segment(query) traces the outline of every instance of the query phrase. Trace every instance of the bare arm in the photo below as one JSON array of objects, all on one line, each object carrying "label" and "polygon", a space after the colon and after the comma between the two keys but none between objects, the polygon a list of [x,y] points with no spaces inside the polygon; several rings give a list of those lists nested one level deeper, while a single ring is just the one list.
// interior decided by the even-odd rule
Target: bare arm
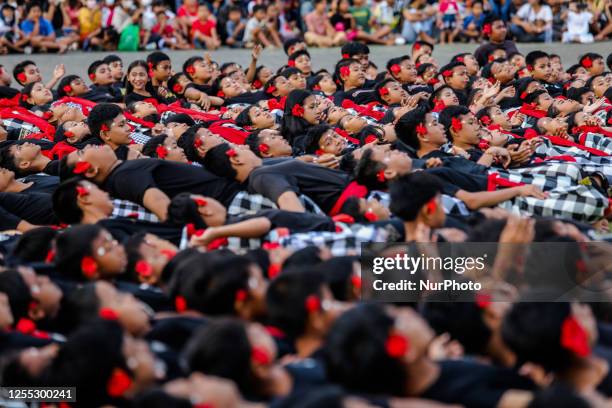
[{"label": "bare arm", "polygon": [[300,201],[297,195],[292,191],[287,191],[279,196],[277,204],[280,209],[288,211],[299,212],[306,212]]},{"label": "bare arm", "polygon": [[464,190],[460,190],[456,193],[456,197],[464,201],[469,208],[474,210],[483,207],[488,207],[493,206],[504,201],[509,200],[520,195],[531,196],[541,199],[546,198],[546,194],[533,185],[526,185],[517,187],[507,188],[495,191],[468,192]]},{"label": "bare arm", "polygon": [[145,191],[143,199],[143,206],[153,213],[158,217],[160,221],[165,221],[167,217],[167,209],[170,203],[170,200],[166,194],[160,190],[156,188],[150,188]]}]

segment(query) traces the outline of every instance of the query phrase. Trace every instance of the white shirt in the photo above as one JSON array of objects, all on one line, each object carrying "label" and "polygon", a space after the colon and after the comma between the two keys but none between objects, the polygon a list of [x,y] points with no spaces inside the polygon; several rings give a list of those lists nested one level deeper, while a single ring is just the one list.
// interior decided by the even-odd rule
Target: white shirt
[{"label": "white shirt", "polygon": [[537,13],[535,11],[529,4],[524,4],[518,11],[516,15],[523,20],[532,23],[537,20],[541,20],[551,24],[553,17],[551,8],[547,5],[542,5]]},{"label": "white shirt", "polygon": [[588,11],[585,10],[580,12],[569,11],[567,19],[567,31],[572,34],[580,35],[589,33],[589,25],[593,15]]}]

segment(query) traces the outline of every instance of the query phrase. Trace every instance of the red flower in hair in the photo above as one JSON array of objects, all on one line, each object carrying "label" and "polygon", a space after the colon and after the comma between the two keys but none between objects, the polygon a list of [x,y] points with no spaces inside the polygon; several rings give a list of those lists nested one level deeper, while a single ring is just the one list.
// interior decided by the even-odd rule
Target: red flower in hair
[{"label": "red flower in hair", "polygon": [[240,289],[236,292],[235,296],[235,300],[238,302],[243,302],[247,299],[248,295],[247,291],[244,289]]},{"label": "red flower in hair", "polygon": [[485,115],[483,115],[480,119],[481,123],[482,123],[487,126],[491,124],[491,120],[489,116]]},{"label": "red flower in hair", "polygon": [[228,149],[225,153],[227,157],[231,158],[237,156],[237,152],[233,149]]},{"label": "red flower in hair", "polygon": [[72,92],[73,89],[72,89],[71,85],[66,85],[62,88],[65,93],[69,93]]},{"label": "red flower in hair", "polygon": [[349,59],[350,57],[350,55],[346,53],[344,53],[343,55],[342,53],[342,58],[345,59]]},{"label": "red flower in hair", "polygon": [[483,151],[488,149],[490,146],[490,144],[488,140],[484,139],[480,139],[480,140],[478,145],[479,149],[483,150]]},{"label": "red flower in hair", "polygon": [[338,214],[332,217],[332,220],[335,222],[340,222],[348,224],[352,224],[355,222],[354,217],[350,216],[351,215],[340,213],[342,214]]},{"label": "red flower in hair", "polygon": [[378,141],[378,139],[375,135],[371,134],[366,137],[364,143],[367,144],[372,143]]},{"label": "red flower in hair", "polygon": [[191,75],[195,73],[195,67],[192,65],[188,65],[190,66],[186,67],[185,72]]},{"label": "red flower in hair", "polygon": [[386,182],[385,170],[381,170],[377,172],[377,180],[382,183]]},{"label": "red flower in hair", "polygon": [[223,98],[226,96],[224,92],[221,90],[220,89],[217,93],[217,96]]},{"label": "red flower in hair", "polygon": [[475,303],[479,308],[484,309],[491,305],[491,295],[486,293],[477,293],[475,296]]},{"label": "red flower in hair", "polygon": [[272,362],[272,358],[271,357],[265,348],[257,346],[254,346],[251,351],[251,357],[252,361],[261,365],[268,365]]},{"label": "red flower in hair", "polygon": [[584,68],[590,68],[593,66],[593,62],[591,58],[587,56],[582,59],[581,64]]},{"label": "red flower in hair", "polygon": [[348,66],[342,66],[339,71],[341,76],[348,77],[350,74],[350,67]]},{"label": "red flower in hair", "polygon": [[88,171],[91,167],[91,164],[89,162],[85,161],[81,161],[77,162],[73,171],[74,174],[83,174]]},{"label": "red flower in hair", "polygon": [[266,93],[271,94],[272,94],[278,89],[273,85],[271,85],[266,88]]},{"label": "red flower in hair", "polygon": [[281,273],[282,267],[280,264],[276,263],[273,263],[269,265],[268,270],[268,275],[269,279],[273,279]]},{"label": "red flower in hair", "polygon": [[277,249],[281,247],[279,243],[277,242],[266,242],[262,244],[262,249],[269,251],[269,250],[273,250]]},{"label": "red flower in hair", "polygon": [[425,126],[421,123],[420,123],[416,126],[416,130],[415,128],[417,134],[423,136],[427,134],[427,130]]},{"label": "red flower in hair", "polygon": [[78,185],[76,186],[77,196],[80,197],[86,196],[89,194],[89,190],[82,186]]},{"label": "red flower in hair", "polygon": [[428,84],[433,86],[434,85],[438,83],[439,83],[439,81],[436,77],[432,78],[427,82]]},{"label": "red flower in hair", "polygon": [[86,256],[82,258],[80,266],[81,266],[81,270],[84,276],[90,279],[94,277],[97,272],[98,267],[97,263],[93,257],[89,256]]},{"label": "red flower in hair", "polygon": [[110,129],[107,124],[103,123],[102,125],[101,123],[100,130],[103,131],[110,131]]},{"label": "red flower in hair", "polygon": [[304,109],[301,105],[297,104],[295,105],[294,105],[291,111],[292,115],[296,117],[303,117],[304,113]]},{"label": "red flower in hair", "polygon": [[560,342],[562,347],[573,352],[580,357],[586,357],[590,355],[591,351],[587,333],[578,321],[574,317],[570,315],[564,321],[561,328],[561,333]]},{"label": "red flower in hair", "polygon": [[45,259],[45,263],[52,263],[55,257],[55,251],[52,249],[50,249],[47,254]]},{"label": "red flower in hair", "polygon": [[494,61],[495,60],[495,56],[493,55],[489,55],[488,57],[488,61],[489,63]]},{"label": "red flower in hair", "polygon": [[319,84],[317,84],[313,86],[313,90],[317,91],[321,91],[321,88]]},{"label": "red flower in hair", "polygon": [[443,110],[446,106],[443,100],[434,98],[434,105],[433,112],[439,112]]},{"label": "red flower in hair", "polygon": [[29,97],[27,94],[22,94],[21,97],[22,101],[26,102]]},{"label": "red flower in hair", "polygon": [[526,67],[528,71],[533,71],[534,67],[533,69],[533,65],[529,64],[527,64]]},{"label": "red flower in hair", "polygon": [[35,330],[36,332],[36,327],[35,323],[31,320],[26,318],[20,318],[15,327],[16,331],[17,331],[23,334],[32,334]]},{"label": "red flower in hair", "polygon": [[426,203],[426,207],[427,213],[431,215],[432,214],[437,210],[438,205],[436,200],[435,197],[431,199]]},{"label": "red flower in hair", "polygon": [[262,87],[263,86],[262,82],[258,79],[257,79],[255,80],[254,80],[252,84],[253,88],[258,89]]},{"label": "red flower in hair", "polygon": [[318,149],[315,151],[315,155],[318,156],[320,156],[324,154],[325,153],[322,149]]},{"label": "red flower in hair", "polygon": [[287,65],[290,67],[295,67],[295,60],[290,60],[292,59],[288,60]]},{"label": "red flower in hair", "polygon": [[443,77],[449,77],[453,75],[453,71],[451,70],[444,70],[442,73]]},{"label": "red flower in hair", "polygon": [[98,313],[99,317],[105,320],[110,320],[114,321],[118,320],[119,317],[117,313],[114,309],[110,308],[101,308]]},{"label": "red flower in hair", "polygon": [[183,88],[181,84],[177,83],[175,83],[172,89],[175,94],[180,94],[183,90]]},{"label": "red flower in hair", "polygon": [[385,87],[381,87],[380,89],[379,87],[379,92],[380,96],[388,95],[389,93],[389,89]]},{"label": "red flower in hair", "polygon": [[176,251],[171,250],[167,249],[164,249],[159,252],[169,260],[173,258],[176,255]]},{"label": "red flower in hair", "polygon": [[372,222],[378,221],[378,217],[373,211],[369,210],[364,213],[364,217],[365,217],[367,221]]},{"label": "red flower in hair", "polygon": [[486,35],[490,35],[491,31],[492,31],[492,27],[490,23],[483,25],[483,33]]},{"label": "red flower in hair", "polygon": [[358,289],[361,289],[362,284],[362,280],[360,276],[356,275],[352,275],[351,278],[351,282],[352,286]]},{"label": "red flower in hair", "polygon": [[395,358],[401,358],[408,352],[409,348],[409,344],[408,340],[405,336],[397,334],[390,334],[385,342],[385,348],[388,356]]},{"label": "red flower in hair", "polygon": [[115,398],[123,396],[128,389],[132,386],[132,380],[129,376],[126,371],[120,368],[115,368],[112,373],[107,383],[107,391],[108,395]]},{"label": "red flower in hair", "polygon": [[464,63],[465,61],[464,62],[464,57],[460,57],[462,56],[458,57],[457,56],[456,61],[459,62]]},{"label": "red flower in hair", "polygon": [[460,119],[453,117],[451,120],[451,125],[452,129],[456,131],[460,131],[462,128],[462,123]]},{"label": "red flower in hair", "polygon": [[259,152],[263,154],[264,154],[269,152],[269,145],[265,144],[259,144],[258,147]]},{"label": "red flower in hair", "polygon": [[177,312],[183,312],[187,310],[187,304],[186,299],[182,296],[178,295],[180,296],[176,296],[175,301],[175,308]]},{"label": "red flower in hair", "polygon": [[162,145],[158,145],[156,148],[156,153],[159,159],[165,159],[169,153],[167,148],[166,147]]},{"label": "red flower in hair", "polygon": [[201,207],[207,206],[207,204],[208,204],[206,200],[201,198],[194,198],[193,200],[196,205],[196,206]]},{"label": "red flower in hair", "polygon": [[202,144],[203,143],[201,139],[199,138],[198,138],[194,140],[194,146],[195,148],[199,148]]},{"label": "red flower in hair", "polygon": [[418,51],[419,49],[420,51],[421,45],[420,43],[416,43],[413,45],[413,49]]},{"label": "red flower in hair", "polygon": [[90,73],[89,76],[90,80],[92,80],[92,82],[95,78],[95,73]]},{"label": "red flower in hair", "polygon": [[396,75],[401,71],[401,66],[398,64],[394,64],[390,67],[390,71]]},{"label": "red flower in hair", "polygon": [[150,277],[153,273],[153,268],[150,263],[144,260],[139,260],[136,264],[134,269],[137,274],[142,277]]},{"label": "red flower in hair", "polygon": [[308,313],[309,312],[314,312],[320,310],[321,304],[319,297],[316,295],[309,295],[305,300],[305,307]]},{"label": "red flower in hair", "polygon": [[22,83],[25,83],[27,79],[26,73],[22,72],[18,74],[17,75],[17,80]]},{"label": "red flower in hair", "polygon": [[520,94],[520,99],[524,100],[528,95],[529,94],[525,91]]}]

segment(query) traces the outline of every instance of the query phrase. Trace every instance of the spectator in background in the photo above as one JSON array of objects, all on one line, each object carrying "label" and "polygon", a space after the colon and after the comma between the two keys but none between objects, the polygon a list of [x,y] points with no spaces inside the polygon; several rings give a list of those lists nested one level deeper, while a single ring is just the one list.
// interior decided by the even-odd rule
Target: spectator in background
[{"label": "spectator in background", "polygon": [[196,48],[214,50],[218,48],[221,44],[216,29],[216,20],[211,16],[211,12],[208,4],[204,3],[198,7],[198,19],[192,23],[192,39],[193,43]]},{"label": "spectator in background", "polygon": [[101,22],[102,18],[102,13],[96,0],[87,0],[86,6],[81,7],[78,13],[78,22],[80,41],[82,42],[84,50],[89,50],[92,46],[96,47],[102,44],[102,26]]},{"label": "spectator in background", "polygon": [[29,38],[31,46],[43,52],[50,50],[54,50],[60,53],[64,53],[68,49],[69,45],[75,41],[72,37],[63,37],[57,38],[54,30],[49,20],[42,17],[42,11],[39,3],[31,2],[25,9],[26,18],[21,24],[21,29],[25,35]]},{"label": "spectator in background", "polygon": [[267,28],[274,44],[278,47],[283,44],[279,32],[280,26],[279,11],[278,7],[275,3],[271,3],[266,6],[266,12]]},{"label": "spectator in background", "polygon": [[246,26],[245,21],[242,17],[242,13],[240,7],[234,5],[230,7],[228,12],[228,16],[226,24],[226,32],[227,36],[226,40],[226,44],[233,48],[241,48],[243,45],[243,40],[245,28]]},{"label": "spectator in background", "polygon": [[528,0],[528,2],[521,7],[512,19],[511,31],[516,38],[518,42],[551,42],[553,33],[552,28],[553,17],[551,8],[541,0]]},{"label": "spectator in background", "polygon": [[160,48],[181,49],[190,49],[194,47],[185,39],[179,31],[174,29],[174,27],[170,24],[168,16],[165,11],[159,10],[157,13],[157,24],[154,25],[151,31],[152,37],[156,37],[160,44]]},{"label": "spectator in background", "polygon": [[327,0],[314,0],[314,10],[305,16],[304,20],[307,30],[304,35],[307,44],[309,45],[321,47],[329,47],[343,45],[346,41],[346,33],[342,32],[337,32],[332,26],[328,15],[327,14]]},{"label": "spectator in background", "polygon": [[461,32],[463,38],[471,42],[472,41],[479,42],[481,37],[481,33],[484,22],[485,16],[483,12],[483,5],[481,1],[475,1],[472,5],[470,14],[465,17],[462,24],[463,28]]},{"label": "spectator in background", "polygon": [[600,23],[602,28],[596,36],[594,40],[600,41],[604,40],[612,35],[612,4],[608,1],[600,1],[599,4],[603,3],[603,9],[596,18]]},{"label": "spectator in background", "polygon": [[389,44],[404,45],[405,41],[401,36],[394,34],[394,32],[398,26],[401,14],[398,8],[399,4],[396,4],[395,0],[384,0],[377,4],[374,10],[373,15],[374,28],[381,31],[377,32],[382,38],[386,38]]},{"label": "spectator in background", "polygon": [[194,22],[198,19],[198,0],[184,0],[182,5],[178,8],[177,12],[178,22],[181,31],[187,35],[191,32],[191,27]]},{"label": "spectator in background", "polygon": [[593,36],[589,31],[589,27],[593,20],[594,15],[588,10],[588,6],[586,3],[573,1],[571,2],[567,11],[563,13],[562,19],[567,21],[567,26],[562,36],[562,41],[565,42],[591,43],[594,41]]},{"label": "spectator in background", "polygon": [[443,44],[447,42],[449,43],[453,43],[456,37],[460,32],[460,27],[462,23],[458,5],[456,0],[441,0],[438,5],[437,25],[440,30],[440,43]]},{"label": "spectator in background", "polygon": [[503,21],[507,23],[511,20],[511,16],[516,12],[516,8],[512,0],[493,0],[488,2],[488,6],[490,7],[490,13],[494,14],[500,17]]},{"label": "spectator in background", "polygon": [[260,44],[265,47],[281,47],[282,45],[278,35],[274,36],[267,26],[266,11],[266,7],[262,5],[255,5],[253,9],[253,16],[247,21],[243,40],[246,47],[251,48],[256,44]]},{"label": "spectator in background", "polygon": [[122,35],[121,34],[125,28],[132,24],[137,24],[139,21],[143,11],[141,7],[132,0],[122,0],[119,6],[114,8],[111,23],[112,27],[118,35]]},{"label": "spectator in background", "polygon": [[357,37],[357,30],[355,20],[350,11],[350,4],[349,0],[340,0],[332,5],[332,14],[330,20],[332,27],[338,32],[344,32],[348,41],[354,41]]},{"label": "spectator in background", "polygon": [[507,27],[503,20],[498,15],[490,15],[485,18],[483,26],[483,36],[490,40],[478,47],[474,53],[474,55],[481,67],[485,66],[489,62],[487,57],[497,49],[501,49],[505,51],[506,55],[512,55],[518,53],[518,50],[514,42],[506,39],[507,35]]},{"label": "spectator in background", "polygon": [[7,4],[3,4],[0,10],[0,54],[4,54],[12,51],[21,53],[29,43],[29,38],[27,38],[19,28],[16,17],[15,9],[11,6]]},{"label": "spectator in background", "polygon": [[409,43],[413,43],[418,40],[427,42],[432,44],[436,42],[432,36],[433,32],[432,32],[435,13],[435,8],[428,5],[426,0],[413,0],[411,1],[407,1],[406,5],[402,12],[403,13],[404,21],[402,29],[402,37]]}]

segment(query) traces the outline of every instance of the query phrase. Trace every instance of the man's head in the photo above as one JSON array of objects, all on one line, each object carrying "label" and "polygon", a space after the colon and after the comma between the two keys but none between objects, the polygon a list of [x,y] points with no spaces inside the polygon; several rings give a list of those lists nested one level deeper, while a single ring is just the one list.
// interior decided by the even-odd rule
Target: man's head
[{"label": "man's head", "polygon": [[488,36],[490,41],[494,43],[499,43],[503,42],[506,38],[507,34],[507,28],[505,23],[502,18],[492,13],[485,19],[483,26],[483,32]]},{"label": "man's head", "polygon": [[413,63],[409,56],[405,55],[400,57],[390,59],[387,63],[386,67],[392,78],[396,79],[398,81],[403,84],[409,84],[414,83],[417,77],[417,72]]},{"label": "man's head", "polygon": [[285,52],[288,56],[299,50],[306,49],[306,43],[302,40],[298,38],[287,39],[283,44],[283,48]]},{"label": "man's head", "polygon": [[149,74],[151,78],[155,78],[157,81],[164,82],[168,80],[171,76],[172,68],[170,58],[167,54],[157,51],[152,53],[147,56],[147,64],[149,68]]},{"label": "man's head", "polygon": [[42,81],[42,77],[38,68],[34,62],[29,60],[25,60],[15,65],[13,72],[13,76],[20,86],[24,86],[30,83]]},{"label": "man's head", "polygon": [[104,86],[109,85],[115,82],[113,76],[109,67],[105,62],[101,60],[97,60],[90,64],[88,68],[88,74],[89,78],[95,85]]},{"label": "man's head", "polygon": [[274,129],[260,129],[250,134],[245,142],[255,154],[262,158],[279,157],[287,157],[292,155],[292,147],[279,131]]},{"label": "man's head", "polygon": [[448,138],[455,144],[474,146],[478,145],[479,141],[480,122],[476,118],[469,110],[468,108],[461,106],[450,106],[441,111],[439,118],[440,123],[444,125]]},{"label": "man's head", "polygon": [[63,157],[60,161],[60,180],[66,180],[75,176],[80,176],[84,178],[98,182],[102,182],[108,174],[108,173],[118,160],[112,148],[108,145],[88,145],[82,149],[75,151]]},{"label": "man's head", "polygon": [[386,190],[388,182],[411,172],[412,170],[412,160],[407,154],[398,150],[390,150],[375,146],[364,151],[355,169],[355,180],[360,184],[364,185],[370,190]]},{"label": "man's head", "polygon": [[108,193],[102,190],[94,184],[88,181],[77,177],[73,177],[60,184],[54,192],[52,197],[53,205],[53,210],[60,221],[67,224],[77,224],[81,222],[85,213],[91,212],[97,214],[102,214],[106,216],[110,216],[113,210],[113,204],[109,197]]},{"label": "man's head", "polygon": [[242,145],[233,147],[226,143],[224,143],[209,150],[206,155],[206,168],[210,171],[218,176],[230,179],[234,179],[241,182],[247,179],[252,170],[262,165],[262,161],[248,146]]},{"label": "man's head", "polygon": [[458,90],[465,90],[469,82],[469,77],[467,73],[467,69],[464,63],[458,62],[452,62],[440,68],[440,72],[446,84],[452,88]]},{"label": "man's head", "polygon": [[120,57],[112,54],[105,57],[103,61],[105,63],[108,65],[112,76],[115,82],[121,81],[124,75],[123,68],[123,63]]},{"label": "man's head", "polygon": [[438,122],[437,115],[426,112],[422,109],[417,108],[406,113],[399,119],[395,125],[395,132],[402,141],[416,150],[420,149],[425,143],[436,148],[441,146],[448,141],[446,135],[444,126]]},{"label": "man's head", "polygon": [[27,175],[36,173],[41,170],[37,164],[40,159],[44,157],[41,152],[41,146],[27,142],[25,143],[15,143],[5,147],[0,150],[0,167],[13,171],[17,177],[23,177]]},{"label": "man's head", "polygon": [[366,69],[369,63],[369,55],[370,51],[368,46],[361,42],[347,42],[341,49],[342,58],[345,59],[349,58],[357,60],[364,66],[364,69]]},{"label": "man's head", "polygon": [[579,61],[580,65],[586,69],[590,75],[598,75],[602,74],[605,70],[605,65],[603,57],[599,54],[595,53],[587,53],[580,57]]},{"label": "man's head", "polygon": [[376,95],[380,101],[387,105],[399,104],[409,96],[407,91],[402,87],[400,83],[392,79],[386,79],[377,84],[374,88]]},{"label": "man's head", "polygon": [[389,190],[391,198],[390,211],[405,222],[413,222],[417,221],[423,223],[431,228],[441,228],[444,224],[445,218],[445,214],[441,199],[442,185],[439,179],[434,176],[421,171],[412,173],[404,176],[391,183]]},{"label": "man's head", "polygon": [[525,57],[527,69],[530,71],[533,78],[542,81],[547,82],[550,80],[552,73],[552,68],[548,54],[542,51],[537,50],[531,52]]},{"label": "man's head", "polygon": [[60,98],[66,96],[77,97],[84,94],[89,91],[88,87],[85,83],[79,76],[75,75],[67,75],[59,81],[57,89],[57,93]]},{"label": "man's head", "polygon": [[98,137],[107,144],[114,148],[120,145],[126,145],[130,143],[130,127],[120,107],[116,105],[107,103],[103,103],[95,106],[91,111],[87,119],[87,123],[91,132],[94,137]]}]

